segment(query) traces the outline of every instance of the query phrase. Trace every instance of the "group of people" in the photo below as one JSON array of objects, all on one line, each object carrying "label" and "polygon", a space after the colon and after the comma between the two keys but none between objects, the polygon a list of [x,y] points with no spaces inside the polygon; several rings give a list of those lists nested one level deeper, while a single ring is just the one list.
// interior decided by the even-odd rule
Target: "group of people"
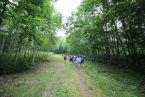
[{"label": "group of people", "polygon": [[71,61],[69,62],[77,64],[78,66],[82,66],[80,65],[85,66],[83,65],[84,61],[84,58],[81,56],[74,55],[70,55],[64,54],[64,61],[66,62],[67,61]]}]

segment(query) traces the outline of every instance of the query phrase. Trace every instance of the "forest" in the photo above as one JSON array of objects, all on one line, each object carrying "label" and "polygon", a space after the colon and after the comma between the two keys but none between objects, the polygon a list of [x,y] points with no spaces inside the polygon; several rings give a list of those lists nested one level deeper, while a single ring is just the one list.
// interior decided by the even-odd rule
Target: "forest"
[{"label": "forest", "polygon": [[77,54],[85,56],[87,59],[98,62],[110,64],[128,69],[132,69],[138,72],[145,73],[145,19],[145,8],[145,4],[144,0],[83,0],[83,1],[79,7],[77,12],[72,13],[72,17],[69,17],[68,22],[63,26],[66,30],[68,35],[67,39],[68,47],[68,51],[73,54]]},{"label": "forest", "polygon": [[43,55],[43,52],[48,51],[52,51],[52,49],[56,47],[57,38],[55,35],[55,31],[60,27],[61,23],[61,15],[57,12],[55,10],[52,4],[52,0],[0,0],[0,73],[5,73],[3,74],[15,72],[20,72],[21,70],[28,69],[30,65],[32,65],[40,61],[44,60],[45,56],[45,52]]},{"label": "forest", "polygon": [[[87,59],[98,62],[105,63],[113,64],[120,67],[131,69],[141,72],[145,73],[145,64],[144,66],[145,58],[145,25],[144,20],[145,13],[144,0],[127,0],[123,1],[117,0],[83,0],[77,11],[72,13],[72,15],[68,18],[67,23],[63,24],[63,27],[66,31],[67,34],[64,44],[63,41],[56,36],[56,32],[62,25],[62,17],[60,13],[56,12],[51,2],[55,2],[56,1],[46,0],[37,0],[37,2],[32,0],[14,1],[8,0],[1,0],[0,3],[0,58],[0,67],[1,73],[7,73],[15,71],[15,68],[19,68],[18,71],[29,68],[29,64],[33,65],[36,61],[45,60],[41,57],[43,57],[42,52],[53,51],[57,53],[66,53],[82,55]],[[59,41],[59,47],[57,46]]]},{"label": "forest", "polygon": [[[0,0],[0,97],[145,97],[145,25],[145,0]],[[60,32],[64,31],[64,36],[59,36]],[[72,11],[73,7],[77,5],[76,10]],[[64,14],[70,13],[67,19]],[[80,5],[76,4],[80,2]],[[58,5],[58,10],[56,7]]]}]

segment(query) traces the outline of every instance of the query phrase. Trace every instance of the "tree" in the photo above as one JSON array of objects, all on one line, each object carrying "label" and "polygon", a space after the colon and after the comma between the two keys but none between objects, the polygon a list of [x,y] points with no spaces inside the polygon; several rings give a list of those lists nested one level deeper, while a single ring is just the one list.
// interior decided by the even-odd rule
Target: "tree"
[{"label": "tree", "polygon": [[130,66],[128,67],[132,68],[144,71],[145,67],[142,63],[143,59],[145,55],[144,50],[144,43],[143,43],[145,38],[144,33],[144,25],[145,17],[144,19],[145,12],[143,11],[145,7],[143,7],[144,2],[141,0],[127,0],[123,1],[117,0],[83,0],[83,1],[77,12],[72,15],[68,21],[70,23],[67,23],[66,27],[68,35],[67,40],[68,43],[70,48],[70,52],[82,54],[87,57],[91,57],[95,60],[98,61],[102,60],[102,62],[118,64],[120,64],[125,67]]},{"label": "tree", "polygon": [[[55,31],[60,27],[61,23],[61,15],[54,10],[51,0],[14,0],[11,2],[8,0],[1,0],[0,3],[0,46],[1,44],[0,51],[0,55],[1,64],[0,68],[1,72],[4,72],[4,68],[6,67],[5,62],[1,59],[5,59],[4,56],[12,56],[12,63],[10,64],[24,64],[28,61],[28,64],[34,64],[39,58],[39,51],[48,51],[52,49],[55,45],[57,39],[55,35]],[[9,60],[11,59],[6,59]]]}]

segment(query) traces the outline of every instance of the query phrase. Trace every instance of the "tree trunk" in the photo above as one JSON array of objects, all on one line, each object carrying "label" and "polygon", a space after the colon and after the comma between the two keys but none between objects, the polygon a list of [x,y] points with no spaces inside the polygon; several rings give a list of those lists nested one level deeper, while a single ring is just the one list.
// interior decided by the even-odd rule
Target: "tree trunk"
[{"label": "tree trunk", "polygon": [[35,62],[35,60],[36,52],[35,47],[33,48],[32,57],[32,64],[36,63]]}]

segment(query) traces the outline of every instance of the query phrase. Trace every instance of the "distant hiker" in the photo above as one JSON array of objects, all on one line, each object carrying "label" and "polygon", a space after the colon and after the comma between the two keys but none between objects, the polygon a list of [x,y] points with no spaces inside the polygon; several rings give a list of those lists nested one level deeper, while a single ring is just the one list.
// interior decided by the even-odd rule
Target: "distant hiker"
[{"label": "distant hiker", "polygon": [[80,55],[79,57],[76,58],[76,63],[78,66],[79,67],[80,67],[81,59]]},{"label": "distant hiker", "polygon": [[68,55],[64,54],[64,62],[66,62],[67,56]]},{"label": "distant hiker", "polygon": [[70,57],[69,61],[72,62],[73,62],[73,56],[71,54]]},{"label": "distant hiker", "polygon": [[73,63],[76,63],[77,56],[75,54],[73,58]]},{"label": "distant hiker", "polygon": [[70,60],[70,56],[68,54],[66,57],[67,62],[68,61]]},{"label": "distant hiker", "polygon": [[75,56],[75,58],[74,63],[77,64],[78,62],[78,56]]}]

